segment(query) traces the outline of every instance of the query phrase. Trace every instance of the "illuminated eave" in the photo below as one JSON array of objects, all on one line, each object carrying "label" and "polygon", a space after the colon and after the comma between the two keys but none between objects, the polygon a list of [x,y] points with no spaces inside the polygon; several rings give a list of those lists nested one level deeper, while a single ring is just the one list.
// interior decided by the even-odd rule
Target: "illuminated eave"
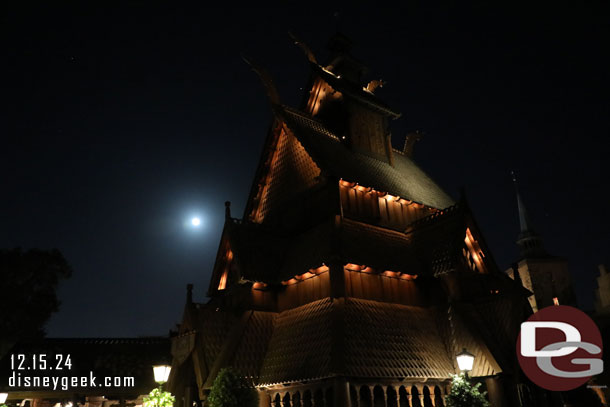
[{"label": "illuminated eave", "polygon": [[422,203],[416,202],[409,199],[403,198],[399,196],[393,195],[387,192],[379,191],[371,187],[367,187],[363,186],[356,182],[352,182],[341,179],[339,181],[340,186],[353,189],[360,192],[375,194],[379,197],[391,202],[398,202],[404,205],[412,205],[418,209],[426,208],[431,211],[437,211],[438,209],[427,206]]},{"label": "illuminated eave", "polygon": [[[378,274],[384,277],[406,280],[413,280],[417,279],[418,275],[405,273],[398,271],[387,270],[378,273],[375,269],[369,266],[352,263],[345,263],[344,269],[351,272],[358,272],[370,274]],[[296,284],[319,275],[329,270],[325,264],[315,269],[311,269],[307,272],[300,275],[295,276],[291,279],[282,281],[281,284],[285,286]]]},{"label": "illuminated eave", "polygon": [[310,270],[302,274],[294,276],[292,279],[286,280],[281,282],[282,285],[290,285],[298,283],[317,276],[321,274],[329,271],[329,267],[323,264],[315,269],[310,269]]},{"label": "illuminated eave", "polygon": [[268,286],[266,283],[262,282],[254,282],[252,286],[252,289],[257,290],[264,290]]},{"label": "illuminated eave", "polygon": [[[417,274],[413,274],[405,273],[398,271],[386,270],[378,274],[384,277],[393,278],[408,280],[415,280],[418,276]],[[362,273],[373,274],[378,272],[376,270],[369,266],[352,263],[347,263],[344,267],[344,269],[353,272],[360,272]]]}]

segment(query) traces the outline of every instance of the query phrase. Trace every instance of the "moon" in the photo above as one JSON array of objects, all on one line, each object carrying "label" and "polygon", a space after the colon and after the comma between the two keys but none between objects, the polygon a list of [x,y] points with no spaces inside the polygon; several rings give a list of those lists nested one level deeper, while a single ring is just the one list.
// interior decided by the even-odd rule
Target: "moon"
[{"label": "moon", "polygon": [[191,220],[191,224],[195,227],[199,227],[201,223],[201,221],[199,217],[193,217]]}]

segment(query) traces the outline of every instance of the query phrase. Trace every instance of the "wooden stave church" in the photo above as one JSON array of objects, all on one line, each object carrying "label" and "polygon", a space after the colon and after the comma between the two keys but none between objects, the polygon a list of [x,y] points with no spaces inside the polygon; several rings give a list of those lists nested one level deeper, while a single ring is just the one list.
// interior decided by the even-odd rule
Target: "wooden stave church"
[{"label": "wooden stave church", "polygon": [[306,45],[294,40],[305,52],[311,68],[308,90],[300,110],[283,105],[267,72],[251,63],[265,85],[274,116],[242,219],[232,218],[228,201],[226,205],[226,219],[208,291],[209,301],[204,304],[193,303],[190,284],[183,319],[172,345],[173,367],[168,386],[185,407],[205,400],[219,370],[230,366],[257,387],[261,406],[441,407],[450,389],[450,375],[459,372],[454,356],[464,348],[476,356],[470,376],[484,383],[493,406],[517,406],[528,389],[521,376],[514,353],[520,323],[531,314],[527,290],[498,269],[463,196],[456,202],[416,165],[412,157],[418,133],[408,135],[403,150],[392,149],[389,121],[401,116],[373,94],[380,81],[363,86],[361,78],[366,68],[351,56],[349,40],[339,34],[330,41],[331,63],[322,67]]}]

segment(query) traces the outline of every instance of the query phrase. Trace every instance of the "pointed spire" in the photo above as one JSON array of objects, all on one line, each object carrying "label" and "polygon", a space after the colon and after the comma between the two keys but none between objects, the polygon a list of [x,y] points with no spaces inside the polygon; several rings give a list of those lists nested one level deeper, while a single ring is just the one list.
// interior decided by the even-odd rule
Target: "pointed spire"
[{"label": "pointed spire", "polygon": [[512,178],[515,188],[518,209],[520,228],[520,232],[516,241],[521,250],[521,253],[524,258],[543,257],[547,255],[543,247],[543,242],[541,236],[533,229],[532,224],[520,193],[519,192],[517,180],[515,172],[511,171]]},{"label": "pointed spire", "polygon": [[523,202],[521,195],[520,195],[517,181],[515,172],[511,171],[512,178],[515,188],[516,195],[517,199],[518,210],[521,234],[529,232],[534,232],[531,226],[531,222],[528,215],[527,210]]}]

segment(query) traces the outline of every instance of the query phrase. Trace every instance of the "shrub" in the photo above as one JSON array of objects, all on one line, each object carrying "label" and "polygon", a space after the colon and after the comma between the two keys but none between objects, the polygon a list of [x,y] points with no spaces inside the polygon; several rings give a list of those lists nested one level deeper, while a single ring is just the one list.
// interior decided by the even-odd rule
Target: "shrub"
[{"label": "shrub", "polygon": [[241,377],[233,370],[229,368],[223,368],[219,373],[215,379],[208,398],[208,402],[211,407],[258,407],[258,396],[257,392],[246,380]]},{"label": "shrub", "polygon": [[148,396],[143,399],[144,403],[144,407],[172,407],[175,401],[175,397],[168,392],[163,391],[161,388],[154,388],[149,394]]},{"label": "shrub", "polygon": [[452,376],[453,383],[450,394],[446,396],[446,403],[447,407],[490,407],[490,403],[485,399],[486,392],[480,392],[479,388],[481,383],[472,384],[466,375],[461,374]]}]

